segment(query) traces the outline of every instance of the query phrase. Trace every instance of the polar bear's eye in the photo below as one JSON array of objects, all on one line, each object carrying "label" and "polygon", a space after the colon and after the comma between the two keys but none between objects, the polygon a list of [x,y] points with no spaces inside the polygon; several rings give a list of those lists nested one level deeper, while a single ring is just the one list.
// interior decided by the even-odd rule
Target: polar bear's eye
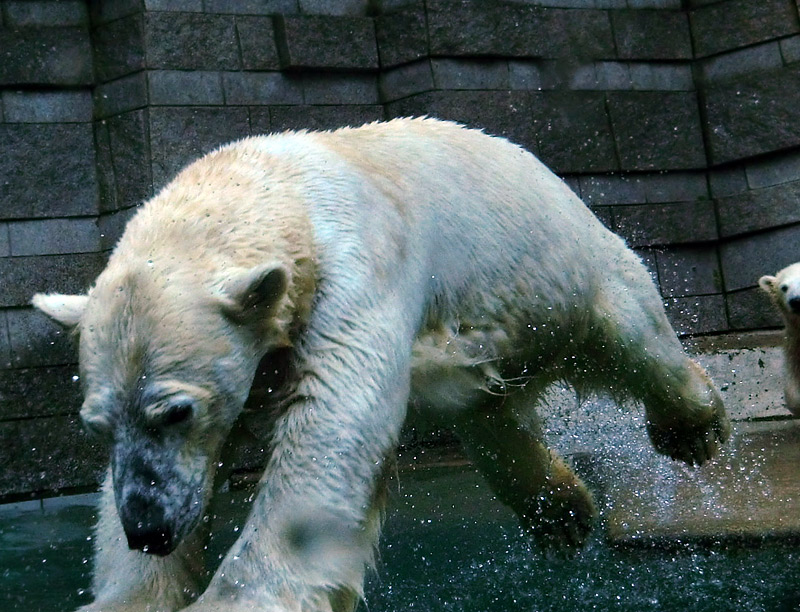
[{"label": "polar bear's eye", "polygon": [[164,412],[162,423],[167,426],[180,424],[189,420],[194,411],[193,403],[189,400],[179,400],[169,405]]},{"label": "polar bear's eye", "polygon": [[780,286],[780,290],[784,293],[788,292],[789,287],[788,284],[783,284]]}]

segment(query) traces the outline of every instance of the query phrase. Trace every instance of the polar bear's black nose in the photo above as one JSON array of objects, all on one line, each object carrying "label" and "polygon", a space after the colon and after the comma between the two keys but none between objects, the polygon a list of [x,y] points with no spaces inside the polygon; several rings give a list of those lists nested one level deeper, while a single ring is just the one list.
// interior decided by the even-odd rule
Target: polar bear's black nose
[{"label": "polar bear's black nose", "polygon": [[170,553],[174,548],[172,531],[165,520],[163,510],[139,495],[132,495],[120,510],[120,516],[130,549],[160,556],[164,556]]},{"label": "polar bear's black nose", "polygon": [[787,304],[791,311],[795,313],[800,314],[800,297],[793,297],[788,300]]}]

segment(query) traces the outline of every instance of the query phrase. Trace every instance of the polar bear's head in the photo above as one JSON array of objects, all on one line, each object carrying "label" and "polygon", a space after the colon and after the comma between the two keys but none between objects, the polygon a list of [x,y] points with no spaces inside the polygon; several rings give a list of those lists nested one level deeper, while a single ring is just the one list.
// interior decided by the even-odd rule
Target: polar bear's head
[{"label": "polar bear's head", "polygon": [[777,305],[786,317],[800,316],[800,263],[796,263],[781,270],[774,276],[768,275],[762,276],[759,280],[760,287],[766,291]]},{"label": "polar bear's head", "polygon": [[277,313],[285,305],[289,272],[279,263],[226,271],[224,277],[210,284],[202,275],[170,267],[170,263],[119,258],[102,273],[88,295],[70,296],[51,294],[34,296],[34,305],[62,325],[75,328],[79,335],[81,376],[85,397],[80,413],[86,428],[106,438],[110,442],[112,474],[117,508],[130,548],[158,555],[168,555],[199,523],[204,514],[221,448],[247,397],[259,359],[271,349],[286,346],[288,337]]}]

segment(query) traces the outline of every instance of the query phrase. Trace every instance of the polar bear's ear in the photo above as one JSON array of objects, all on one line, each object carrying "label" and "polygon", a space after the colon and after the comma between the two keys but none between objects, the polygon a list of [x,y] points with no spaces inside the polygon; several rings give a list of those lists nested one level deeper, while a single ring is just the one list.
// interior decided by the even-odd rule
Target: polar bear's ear
[{"label": "polar bear's ear", "polygon": [[278,304],[286,293],[288,286],[288,274],[285,268],[279,264],[272,263],[259,265],[236,273],[227,278],[222,286],[224,311],[229,315],[237,317],[242,317],[255,312],[262,314],[270,313]]},{"label": "polar bear's ear", "polygon": [[38,309],[53,320],[66,328],[71,328],[76,326],[80,321],[85,311],[89,296],[83,295],[45,294],[40,293],[34,295],[32,299],[32,305]]},{"label": "polar bear's ear", "polygon": [[778,279],[774,276],[766,275],[759,278],[759,285],[762,289],[768,293],[772,294],[774,290],[775,284]]}]

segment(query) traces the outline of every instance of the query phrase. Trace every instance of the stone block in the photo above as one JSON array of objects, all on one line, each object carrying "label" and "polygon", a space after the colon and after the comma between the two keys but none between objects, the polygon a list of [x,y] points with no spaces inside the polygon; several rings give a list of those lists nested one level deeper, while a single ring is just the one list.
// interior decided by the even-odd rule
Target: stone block
[{"label": "stone block", "polygon": [[73,364],[77,361],[77,343],[73,335],[31,308],[6,310],[6,315],[11,353],[11,366],[15,368],[36,367]]},{"label": "stone block", "polygon": [[[260,135],[272,133],[273,129],[271,123],[271,116],[270,107],[266,106],[253,106],[249,108],[249,115],[250,131],[252,135]],[[301,108],[300,106],[287,106],[288,109]],[[276,108],[285,108],[283,107],[273,107]]]},{"label": "stone block", "polygon": [[98,86],[94,91],[94,113],[97,118],[106,118],[136,109],[144,108],[148,103],[148,94],[147,71],[141,71]]},{"label": "stone block", "polygon": [[715,241],[718,237],[714,207],[712,202],[708,200],[669,204],[650,204],[630,206],[618,206],[614,208],[615,232],[624,237],[630,246],[645,246],[668,245]]},{"label": "stone block", "polygon": [[790,152],[788,153],[781,153],[776,156],[748,163],[745,167],[748,186],[753,190],[800,180],[800,152]]},{"label": "stone block", "polygon": [[[679,64],[631,63],[628,67],[630,78],[630,89],[638,91],[695,91],[695,85],[691,65],[687,63]],[[619,87],[615,89],[623,89]]]},{"label": "stone block", "polygon": [[169,106],[222,105],[225,101],[221,76],[219,72],[195,70],[190,71],[168,70],[148,71],[148,91],[150,104],[156,106]]},{"label": "stone block", "polygon": [[694,245],[682,247],[674,247],[666,249],[657,253],[658,271],[662,296],[667,297],[683,297],[700,295],[717,294],[722,292],[721,274],[719,268],[717,251],[714,246],[706,245]]},{"label": "stone block", "polygon": [[475,89],[480,90],[509,89],[510,85],[509,80],[508,65],[505,60],[479,60],[442,58],[431,60],[431,65],[435,87],[439,89]]},{"label": "stone block", "polygon": [[709,82],[722,81],[755,73],[773,70],[781,68],[783,64],[780,47],[778,41],[773,41],[738,50],[704,59],[699,61],[700,72],[704,81]]},{"label": "stone block", "polygon": [[532,112],[535,122],[534,129],[538,135],[539,153],[542,160],[558,173],[590,173],[615,171],[619,169],[613,138],[603,94],[599,92],[579,92],[543,92],[531,94]]},{"label": "stone block", "polygon": [[6,0],[4,4],[5,14],[5,25],[9,27],[50,26],[77,26],[88,25],[89,19],[86,1],[82,0],[37,1],[32,0]]},{"label": "stone block", "polygon": [[641,175],[641,183],[645,192],[646,202],[653,203],[685,202],[706,199],[710,197],[707,179],[705,172],[674,172],[670,173],[657,173]]},{"label": "stone block", "polygon": [[94,52],[95,75],[100,83],[107,82],[144,69],[145,65],[145,50],[143,16],[139,13],[135,13],[126,17],[106,23],[97,27],[93,30],[92,40]]},{"label": "stone block", "polygon": [[708,173],[709,184],[712,196],[716,198],[742,193],[748,189],[748,183],[743,165],[735,165],[713,170]]},{"label": "stone block", "polygon": [[9,123],[57,123],[90,122],[92,118],[92,97],[88,89],[77,91],[57,91],[47,92],[25,91],[2,91],[2,99],[5,121]]},{"label": "stone block", "polygon": [[383,102],[389,102],[433,90],[434,86],[433,73],[430,60],[426,59],[408,64],[382,71],[379,77],[379,87],[380,97]]},{"label": "stone block", "polygon": [[508,64],[510,88],[514,90],[532,90],[536,91],[543,89],[543,80],[540,62],[529,60],[509,60]]},{"label": "stone block", "polygon": [[0,124],[0,175],[3,179],[0,183],[0,219],[15,219],[87,215],[96,214],[98,207],[94,160],[94,144],[91,124]]},{"label": "stone block", "polygon": [[68,412],[77,412],[82,402],[82,394],[76,365],[8,370],[0,370],[0,421],[27,418],[51,416]]},{"label": "stone block", "polygon": [[236,27],[242,59],[242,67],[246,70],[278,70],[280,66],[272,18],[267,16],[237,16],[236,21]]},{"label": "stone block", "polygon": [[364,16],[368,14],[372,0],[338,0],[336,3],[329,0],[298,0],[300,12],[306,14],[319,14],[339,16]]},{"label": "stone block", "polygon": [[720,244],[720,258],[725,290],[731,292],[756,286],[759,278],[765,274],[772,274],[785,267],[800,260],[800,224],[790,226],[750,235],[726,241]]},{"label": "stone block", "polygon": [[779,42],[781,53],[783,60],[786,64],[796,63],[800,60],[800,36],[791,36],[793,37],[781,39]]},{"label": "stone block", "polygon": [[5,287],[0,296],[0,307],[15,307],[28,305],[33,295],[38,292],[80,293],[86,291],[102,269],[104,262],[104,256],[96,253],[51,255],[28,257],[8,257],[0,259],[0,275],[4,280]]},{"label": "stone block", "polygon": [[0,49],[3,49],[3,60],[0,64],[0,85],[57,85],[70,86],[91,85],[93,81],[92,52],[88,30],[83,27],[68,27],[46,28],[37,27],[14,30],[10,29],[0,29]]},{"label": "stone block", "polygon": [[620,59],[631,60],[691,60],[693,56],[689,23],[686,13],[682,11],[657,11],[623,10],[610,13],[618,55]]},{"label": "stone block", "polygon": [[646,203],[646,198],[644,186],[640,178],[634,175],[580,175],[580,191],[583,200],[590,206],[604,205],[637,204]]},{"label": "stone block", "polygon": [[23,221],[12,221],[8,223],[8,229],[10,241],[11,255],[17,256],[53,255],[62,254],[96,252],[100,250],[99,233],[95,218],[63,218],[61,219],[43,219]]},{"label": "stone block", "polygon": [[117,194],[111,150],[111,144],[106,120],[96,121],[94,130],[95,142],[95,149],[96,171],[100,211],[116,209],[118,205],[117,200]]},{"label": "stone block", "polygon": [[697,96],[692,92],[609,92],[607,96],[609,113],[622,169],[629,170],[675,170],[701,168],[707,167]]},{"label": "stone block", "polygon": [[137,211],[137,207],[132,207],[101,215],[99,218],[98,223],[100,234],[101,247],[105,250],[113,248],[123,233],[127,223]]},{"label": "stone block", "polygon": [[712,164],[716,165],[800,145],[800,67],[795,66],[776,71],[748,76],[725,84],[712,84],[706,88],[702,97],[705,106],[706,134]]},{"label": "stone block", "polygon": [[562,57],[576,57],[602,59],[615,58],[614,41],[607,11],[586,9],[582,10],[544,9],[540,7],[486,3],[468,0],[431,0],[427,5],[428,26],[431,54],[443,56],[485,56],[557,58]]},{"label": "stone block", "polygon": [[101,2],[89,2],[91,24],[97,26],[138,13],[142,12],[142,0],[105,0]]},{"label": "stone block", "polygon": [[2,222],[0,225],[0,257],[7,257],[11,255],[9,232],[8,231],[8,223]]},{"label": "stone block", "polygon": [[347,126],[356,126],[383,119],[383,107],[379,105],[334,105],[332,106],[276,106],[270,108],[271,124],[271,129],[275,131],[293,130],[297,129],[326,130]]},{"label": "stone block", "polygon": [[319,74],[305,74],[303,80],[304,100],[306,104],[330,105],[351,104],[359,105],[380,103],[377,74],[349,74],[321,73]]},{"label": "stone block", "polygon": [[730,327],[735,330],[758,329],[781,327],[784,323],[783,318],[764,291],[757,287],[730,292],[726,296],[728,308]]},{"label": "stone block", "polygon": [[728,325],[724,297],[720,295],[706,295],[693,297],[671,298],[665,301],[666,314],[676,332],[680,335],[716,333],[728,330]]},{"label": "stone block", "polygon": [[797,33],[800,29],[798,25],[797,8],[792,0],[763,0],[756,2],[749,0],[730,0],[698,8],[690,12],[690,20],[696,55],[700,57],[716,54]]},{"label": "stone block", "polygon": [[288,16],[283,15],[275,17],[276,37],[282,68],[312,68],[362,70],[378,69],[379,65],[374,23],[372,18],[315,16]]},{"label": "stone block", "polygon": [[721,236],[728,237],[759,230],[800,222],[800,180],[791,183],[787,183],[750,191],[717,199],[717,203]]},{"label": "stone block", "polygon": [[153,195],[153,178],[151,173],[150,152],[150,139],[148,117],[154,111],[136,110],[113,117],[106,121],[113,160],[114,183],[116,191],[113,206],[103,206],[103,212],[137,205]]},{"label": "stone block", "polygon": [[220,145],[249,135],[248,111],[246,107],[153,107],[149,113],[149,128],[152,157],[152,174],[155,191],[164,186],[185,165]]},{"label": "stone block", "polygon": [[429,115],[438,118],[461,122],[470,127],[484,129],[488,134],[503,136],[537,154],[538,145],[536,135],[535,118],[528,92],[492,91],[463,91],[436,91],[408,97],[386,105],[387,118]]},{"label": "stone block", "polygon": [[203,0],[144,0],[145,9],[148,11],[160,11],[183,12],[204,12]]},{"label": "stone block", "polygon": [[246,15],[260,15],[293,14],[298,12],[298,4],[297,0],[204,0],[205,12],[212,13]]},{"label": "stone block", "polygon": [[[0,372],[5,369],[12,368],[11,349],[6,318],[6,311],[0,308]],[[2,387],[0,387],[0,395],[2,392]]]},{"label": "stone block", "polygon": [[279,72],[225,72],[222,77],[226,103],[232,105],[240,105],[297,104],[302,104],[304,100],[303,84],[300,78]]},{"label": "stone block", "polygon": [[237,33],[233,16],[201,13],[167,12],[151,12],[144,16],[144,35],[147,63],[147,67],[156,69],[205,70],[238,70],[241,66],[237,38]]},{"label": "stone block", "polygon": [[67,488],[94,486],[98,484],[107,464],[107,449],[93,441],[83,432],[77,414],[39,419],[0,422],[0,440],[6,459],[0,472],[0,490],[4,495],[52,492]]},{"label": "stone block", "polygon": [[381,67],[387,68],[429,57],[427,25],[426,14],[420,5],[413,10],[398,11],[388,15],[382,15],[375,18],[375,29],[380,62]]}]

